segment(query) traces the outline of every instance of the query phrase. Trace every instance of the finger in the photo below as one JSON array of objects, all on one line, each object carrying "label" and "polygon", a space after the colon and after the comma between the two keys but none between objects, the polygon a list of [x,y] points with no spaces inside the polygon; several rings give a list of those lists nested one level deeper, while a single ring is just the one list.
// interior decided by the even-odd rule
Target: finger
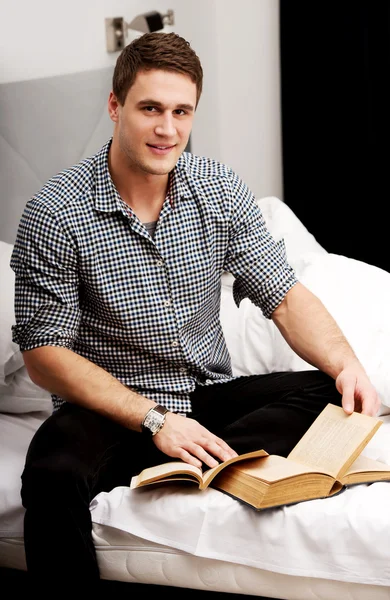
[{"label": "finger", "polygon": [[224,440],[220,438],[216,438],[216,442],[227,456],[225,460],[232,457],[237,456],[237,452],[230,447]]},{"label": "finger", "polygon": [[237,452],[234,450],[221,438],[212,433],[206,428],[202,426],[202,435],[200,440],[198,440],[198,444],[202,447],[208,450],[209,453],[216,457],[221,461],[224,461],[237,456]]},{"label": "finger", "polygon": [[202,433],[203,437],[201,445],[205,447],[208,442],[213,442],[219,446],[223,451],[229,455],[229,458],[238,454],[221,438],[211,432],[205,427],[201,425],[202,429]]},{"label": "finger", "polygon": [[187,449],[182,448],[180,452],[180,458],[186,462],[198,467],[201,468],[204,464],[211,468],[218,466],[219,462],[215,458],[209,454],[200,446],[194,445]]},{"label": "finger", "polygon": [[[207,452],[205,448],[201,446],[198,446],[196,450],[194,452],[195,456],[199,458],[204,464],[211,468],[217,467],[221,460],[218,455],[214,455],[214,453],[211,453]],[[218,458],[219,460],[216,459]]]},{"label": "finger", "polygon": [[199,460],[194,456],[187,451],[183,449],[182,449],[177,453],[177,457],[181,460],[198,468],[202,468],[202,462]]},{"label": "finger", "polygon": [[351,414],[355,408],[355,397],[354,399],[355,386],[350,384],[345,384],[343,388],[342,395],[342,405],[343,409],[347,414]]},{"label": "finger", "polygon": [[219,438],[214,439],[216,440],[208,440],[202,445],[208,452],[210,454],[214,456],[221,461],[225,461],[233,457],[237,456],[237,453],[225,442]]},{"label": "finger", "polygon": [[[186,445],[186,450],[192,455],[199,459],[210,468],[217,466],[224,459],[220,456],[222,455],[220,448],[215,444],[210,445],[210,440],[202,440],[202,443],[194,443]],[[210,446],[214,449],[209,450]]]}]

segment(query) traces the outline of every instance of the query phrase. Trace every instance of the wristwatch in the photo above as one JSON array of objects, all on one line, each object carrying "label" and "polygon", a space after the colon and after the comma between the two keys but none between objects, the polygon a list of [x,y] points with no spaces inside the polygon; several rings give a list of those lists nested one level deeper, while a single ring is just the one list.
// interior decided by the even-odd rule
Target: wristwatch
[{"label": "wristwatch", "polygon": [[146,433],[152,436],[156,435],[162,428],[165,422],[166,416],[168,409],[161,405],[157,404],[157,405],[151,408],[146,414],[142,423],[141,428],[143,433]]}]

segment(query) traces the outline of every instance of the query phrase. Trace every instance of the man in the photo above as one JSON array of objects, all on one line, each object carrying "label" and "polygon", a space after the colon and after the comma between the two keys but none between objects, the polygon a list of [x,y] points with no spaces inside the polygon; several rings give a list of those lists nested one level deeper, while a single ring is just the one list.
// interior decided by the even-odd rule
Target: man
[{"label": "man", "polygon": [[[92,537],[89,503],[96,494],[130,482],[131,477],[147,466],[174,458],[208,468],[239,453],[264,447],[269,453],[288,454],[328,401],[342,405],[348,414],[355,410],[374,415],[380,407],[377,394],[345,337],[320,301],[297,280],[281,246],[275,243],[249,189],[230,168],[209,159],[184,153],[202,89],[202,66],[189,44],[175,33],[143,35],[124,49],[116,64],[107,110],[114,124],[113,136],[98,154],[53,177],[26,205],[20,224],[11,264],[15,272],[15,313],[14,340],[20,345],[31,380],[52,393],[55,410],[33,437],[22,477],[22,497],[25,510],[25,542],[27,566],[33,582],[41,586],[60,582],[62,590],[97,584],[99,573]],[[234,294],[237,305],[246,296],[274,321],[291,347],[319,370],[234,378],[219,320],[220,278],[224,269],[235,275]]]}]

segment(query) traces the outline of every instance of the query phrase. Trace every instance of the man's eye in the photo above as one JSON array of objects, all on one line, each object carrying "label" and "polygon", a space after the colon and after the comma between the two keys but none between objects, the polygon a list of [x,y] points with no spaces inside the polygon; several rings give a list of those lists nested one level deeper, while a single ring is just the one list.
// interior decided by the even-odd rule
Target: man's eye
[{"label": "man's eye", "polygon": [[146,112],[152,112],[156,111],[156,108],[152,106],[145,106],[144,109]]},{"label": "man's eye", "polygon": [[180,115],[184,115],[187,113],[182,109],[177,109],[176,111],[175,109],[175,114],[179,115],[182,116]]}]

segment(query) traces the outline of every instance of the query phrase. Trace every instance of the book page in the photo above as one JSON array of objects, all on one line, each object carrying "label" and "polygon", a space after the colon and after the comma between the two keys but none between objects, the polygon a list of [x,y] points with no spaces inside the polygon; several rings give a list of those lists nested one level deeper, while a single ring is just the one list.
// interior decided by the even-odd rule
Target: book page
[{"label": "book page", "polygon": [[390,466],[384,463],[370,458],[360,454],[352,464],[342,478],[342,483],[347,485],[347,484],[363,482],[376,481],[390,480]]},{"label": "book page", "polygon": [[382,423],[379,419],[355,412],[350,415],[346,414],[342,408],[332,404],[328,404],[291,452],[287,458],[305,465],[316,468],[337,478],[341,477],[367,444]]},{"label": "book page", "polygon": [[195,483],[200,483],[202,479],[202,471],[198,468],[182,461],[174,461],[165,463],[144,469],[140,474],[132,478],[130,484],[130,489],[131,489],[159,481],[170,479],[175,475],[177,480],[180,478],[180,474],[184,476],[187,480],[189,477],[193,479]]},{"label": "book page", "polygon": [[207,487],[215,476],[221,471],[231,464],[255,458],[263,457],[268,455],[267,451],[261,450],[257,450],[240,455],[227,460],[221,463],[215,467],[204,472],[203,477],[203,485],[200,487]]},{"label": "book page", "polygon": [[201,469],[182,461],[172,461],[154,466],[145,469],[138,475],[132,478],[130,484],[130,489],[134,489],[138,487],[158,482],[183,479],[193,481],[199,485],[200,489],[207,487],[215,475],[232,463],[238,462],[256,457],[267,456],[267,452],[263,450],[257,450],[234,457],[223,462],[213,468],[207,470],[202,473]]},{"label": "book page", "polygon": [[307,474],[323,474],[314,468],[310,468],[302,464],[277,455],[271,455],[259,459],[248,461],[241,465],[233,466],[232,470],[245,474],[265,482],[269,484],[295,477]]}]

